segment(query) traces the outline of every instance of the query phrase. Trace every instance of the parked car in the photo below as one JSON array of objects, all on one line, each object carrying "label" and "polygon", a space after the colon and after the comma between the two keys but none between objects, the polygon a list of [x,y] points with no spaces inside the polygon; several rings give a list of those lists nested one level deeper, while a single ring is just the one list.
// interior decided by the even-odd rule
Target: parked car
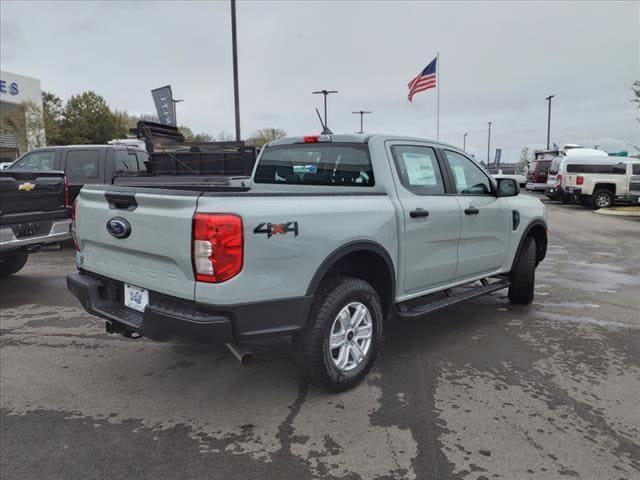
[{"label": "parked car", "polygon": [[75,198],[84,184],[111,184],[116,176],[127,175],[135,175],[146,171],[145,163],[148,159],[148,153],[143,150],[120,145],[69,145],[71,146],[44,147],[33,150],[16,161],[9,169],[13,171],[26,170],[51,171],[63,171],[67,176],[71,203]]},{"label": "parked car", "polygon": [[547,183],[545,193],[547,197],[553,200],[561,200],[564,204],[572,203],[573,195],[566,192],[562,185],[562,180],[566,173],[566,168],[567,162],[577,159],[581,162],[587,163],[592,162],[596,163],[604,157],[608,158],[607,152],[600,150],[570,145],[566,145],[564,154],[557,157],[551,163],[547,177]]},{"label": "parked car", "polygon": [[27,262],[29,253],[35,251],[43,245],[70,239],[70,211],[68,207],[68,193],[63,172],[49,171],[26,171],[0,170],[0,277],[4,278],[21,270]]},{"label": "parked car", "polygon": [[517,167],[488,167],[487,169],[492,176],[496,179],[503,178],[509,178],[513,179],[518,183],[520,187],[525,187],[527,182],[527,177],[524,172],[520,171]]},{"label": "parked car", "polygon": [[493,180],[480,165],[456,147],[420,139],[380,135],[324,135],[288,138],[272,142],[262,149],[251,179],[221,189],[202,180],[198,189],[151,178],[137,186],[109,185],[86,185],[76,200],[74,228],[79,272],[67,277],[68,287],[89,313],[107,320],[107,331],[133,337],[144,336],[154,340],[181,338],[204,342],[223,341],[240,360],[250,358],[244,342],[273,335],[292,335],[298,364],[306,380],[331,391],[344,391],[364,379],[381,347],[383,320],[394,310],[399,318],[418,318],[456,303],[506,288],[512,304],[530,304],[534,296],[535,266],[546,257],[547,227],[545,207],[538,199],[520,195],[517,183],[511,179]]},{"label": "parked car", "polygon": [[550,159],[534,160],[531,164],[528,173],[526,188],[527,190],[536,191],[545,191],[547,186],[547,180],[548,172],[552,162],[551,158]]},{"label": "parked car", "polygon": [[620,157],[608,157],[595,163],[581,161],[569,162],[566,167],[567,172],[564,183],[566,191],[571,194],[575,195],[577,202],[594,209],[608,208],[618,202],[635,204],[639,203],[640,179],[640,159],[630,159],[621,161]]}]

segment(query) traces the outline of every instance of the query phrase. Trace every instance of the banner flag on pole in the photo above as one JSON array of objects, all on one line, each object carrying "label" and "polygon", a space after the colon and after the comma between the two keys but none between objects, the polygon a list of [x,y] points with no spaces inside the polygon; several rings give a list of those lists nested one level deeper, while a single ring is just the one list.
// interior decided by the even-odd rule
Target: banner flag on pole
[{"label": "banner flag on pole", "polygon": [[160,123],[172,126],[177,126],[175,107],[172,96],[171,86],[169,85],[158,88],[151,91],[158,115]]}]

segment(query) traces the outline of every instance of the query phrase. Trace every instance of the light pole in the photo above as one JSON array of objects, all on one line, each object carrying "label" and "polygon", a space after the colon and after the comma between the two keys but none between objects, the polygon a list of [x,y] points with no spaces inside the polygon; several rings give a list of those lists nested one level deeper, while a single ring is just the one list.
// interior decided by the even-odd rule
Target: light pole
[{"label": "light pole", "polygon": [[237,48],[236,21],[236,0],[230,0],[231,10],[232,36],[233,73],[234,79],[234,95],[235,117],[235,127],[236,141],[241,142],[240,122],[239,99],[238,69]]},{"label": "light pole", "polygon": [[355,114],[359,114],[360,116],[360,130],[361,131],[357,132],[361,134],[364,133],[363,128],[363,116],[366,114],[370,114],[373,112],[369,111],[365,111],[359,110],[361,111],[355,111],[351,113]]},{"label": "light pole", "polygon": [[488,122],[488,137],[487,156],[487,167],[489,164],[490,152],[491,132],[491,128],[492,122]]},{"label": "light pole", "polygon": [[466,151],[466,138],[468,134],[468,132],[463,134],[463,151]]},{"label": "light pole", "polygon": [[327,97],[329,94],[338,93],[338,91],[328,90],[324,89],[322,90],[311,92],[314,94],[322,94],[324,98],[324,128],[326,129],[328,128],[327,119]]},{"label": "light pole", "polygon": [[547,135],[547,150],[549,150],[550,146],[550,129],[551,109],[551,100],[556,95],[551,95],[546,98],[548,102],[548,114]]}]

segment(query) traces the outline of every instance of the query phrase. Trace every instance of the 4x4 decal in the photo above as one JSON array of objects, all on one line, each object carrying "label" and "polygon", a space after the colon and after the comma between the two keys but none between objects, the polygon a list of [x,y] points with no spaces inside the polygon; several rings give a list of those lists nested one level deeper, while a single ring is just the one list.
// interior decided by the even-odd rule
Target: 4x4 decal
[{"label": "4x4 decal", "polygon": [[253,229],[254,234],[267,234],[267,237],[270,238],[274,235],[283,234],[293,232],[294,236],[298,236],[299,232],[298,225],[298,221],[291,221],[286,223],[280,224],[265,223],[261,223]]}]

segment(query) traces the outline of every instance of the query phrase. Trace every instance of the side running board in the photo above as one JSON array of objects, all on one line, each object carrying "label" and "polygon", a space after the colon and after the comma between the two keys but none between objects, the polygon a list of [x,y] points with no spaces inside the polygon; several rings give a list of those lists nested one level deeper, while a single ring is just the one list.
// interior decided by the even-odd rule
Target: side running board
[{"label": "side running board", "polygon": [[486,279],[481,280],[479,285],[475,282],[434,294],[404,302],[397,305],[397,313],[400,318],[418,318],[450,306],[487,294],[506,288],[510,285],[509,280],[501,278],[491,282]]}]

